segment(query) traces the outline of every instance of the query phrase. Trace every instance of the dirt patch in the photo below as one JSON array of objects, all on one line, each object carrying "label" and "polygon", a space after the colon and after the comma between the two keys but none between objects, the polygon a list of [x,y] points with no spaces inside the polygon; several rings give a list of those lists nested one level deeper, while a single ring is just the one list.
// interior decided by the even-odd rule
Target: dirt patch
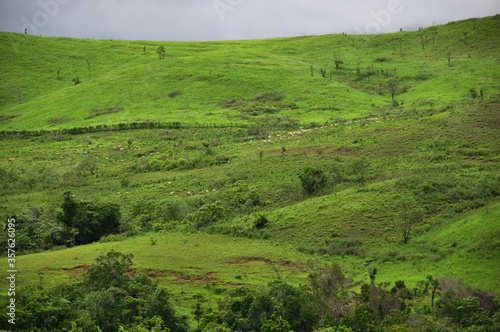
[{"label": "dirt patch", "polygon": [[171,275],[175,277],[176,278],[175,282],[179,283],[180,282],[190,282],[194,281],[201,282],[204,284],[215,282],[219,280],[218,275],[214,272],[209,272],[201,276],[191,276],[176,272],[171,272]]},{"label": "dirt patch", "polygon": [[302,272],[304,271],[304,265],[294,263],[290,261],[286,261],[282,262],[279,262],[282,266],[286,268],[295,269]]},{"label": "dirt patch", "polygon": [[87,271],[90,267],[90,265],[81,265],[71,268],[62,268],[63,271],[69,271],[69,273],[75,276],[77,276]]},{"label": "dirt patch", "polygon": [[235,265],[245,264],[251,262],[263,262],[267,264],[271,264],[273,262],[272,261],[263,257],[238,257],[233,259],[228,262],[230,264],[237,264]]},{"label": "dirt patch", "polygon": [[246,264],[252,262],[264,262],[264,263],[269,265],[274,264],[272,263],[281,265],[286,268],[291,268],[296,269],[300,271],[304,271],[304,267],[303,265],[294,263],[288,260],[284,261],[278,261],[274,262],[270,260],[263,257],[237,257],[228,262],[230,263],[228,264],[233,264],[238,265],[243,267]]}]

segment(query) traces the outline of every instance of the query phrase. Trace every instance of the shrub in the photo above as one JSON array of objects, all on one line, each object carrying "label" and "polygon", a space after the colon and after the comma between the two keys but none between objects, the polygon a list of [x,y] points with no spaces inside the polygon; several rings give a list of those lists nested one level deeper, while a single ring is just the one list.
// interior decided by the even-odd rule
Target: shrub
[{"label": "shrub", "polygon": [[312,195],[322,189],[326,185],[327,179],[323,171],[317,168],[311,167],[307,167],[303,172],[299,173],[299,178],[305,191],[310,195]]},{"label": "shrub", "polygon": [[177,96],[182,94],[182,92],[177,90],[175,91],[174,91],[170,93],[169,92],[169,97],[171,98],[175,98]]},{"label": "shrub", "polygon": [[254,222],[254,228],[258,229],[259,230],[264,228],[269,222],[269,221],[267,218],[267,217],[260,213],[258,213]]},{"label": "shrub", "polygon": [[194,223],[196,228],[199,229],[215,223],[219,221],[225,220],[227,217],[228,211],[223,205],[218,202],[215,203],[206,204],[197,210],[191,217]]}]

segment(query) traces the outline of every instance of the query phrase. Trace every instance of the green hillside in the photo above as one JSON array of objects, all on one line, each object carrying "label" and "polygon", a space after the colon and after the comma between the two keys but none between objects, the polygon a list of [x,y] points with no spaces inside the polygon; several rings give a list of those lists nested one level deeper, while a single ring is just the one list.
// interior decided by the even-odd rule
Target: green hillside
[{"label": "green hillside", "polygon": [[[125,273],[144,287],[149,279],[167,288],[176,311],[187,316],[190,328],[200,331],[253,331],[284,320],[297,332],[342,326],[356,330],[414,330],[417,321],[430,330],[464,329],[476,321],[494,331],[498,318],[500,247],[500,81],[500,16],[491,17],[461,21],[415,31],[378,35],[332,35],[263,40],[216,42],[155,42],[51,38],[0,32],[0,209],[1,243],[9,243],[8,219],[15,218],[17,284],[20,303],[19,322],[48,330],[91,329],[103,319],[89,307],[95,290],[86,281],[98,257],[113,250],[134,256]],[[157,298],[141,301],[137,291],[127,289],[123,308],[145,315]],[[343,274],[341,287],[332,292],[343,296],[324,299],[318,290],[329,273],[338,273],[337,262]],[[484,314],[464,321],[463,301],[478,297]],[[121,321],[103,330],[143,328],[151,329],[155,322]],[[285,289],[316,309],[291,309]],[[440,280],[436,308],[430,308],[430,281]],[[390,309],[397,309],[407,320],[389,323]],[[359,327],[363,310],[367,312],[371,327]],[[53,297],[49,311],[32,309]],[[9,285],[1,283],[2,305]],[[6,245],[0,266],[8,266]],[[250,308],[269,311],[252,317]],[[72,307],[64,317],[61,302]],[[306,326],[297,322],[307,316],[312,322]],[[166,51],[162,60],[157,51],[162,45]],[[198,303],[205,315],[193,313]],[[331,306],[343,300],[340,312]],[[144,271],[148,278],[134,277]]]},{"label": "green hillside", "polygon": [[[191,42],[156,42],[100,40],[78,40],[66,38],[50,38],[8,33],[0,33],[0,57],[2,64],[0,91],[0,110],[3,119],[0,129],[39,129],[79,127],[134,121],[179,121],[185,123],[202,123],[251,122],[271,117],[288,117],[301,123],[333,121],[338,118],[351,118],[369,114],[393,104],[385,85],[394,76],[400,80],[397,100],[410,108],[426,109],[443,106],[468,97],[471,87],[486,94],[498,94],[498,65],[497,58],[500,30],[496,17],[476,19],[424,29],[418,32],[404,32],[380,35],[333,35],[264,40],[195,43]],[[91,117],[92,110],[107,107],[122,109],[118,113]],[[156,50],[163,45],[166,51],[164,60],[160,60]],[[279,100],[267,99],[258,96],[279,93]],[[77,76],[83,82],[75,86],[72,80]],[[173,98],[168,96],[176,91],[181,93]],[[335,58],[342,62],[336,70]],[[21,95],[21,105],[16,91]],[[320,74],[325,69],[325,78]]]}]

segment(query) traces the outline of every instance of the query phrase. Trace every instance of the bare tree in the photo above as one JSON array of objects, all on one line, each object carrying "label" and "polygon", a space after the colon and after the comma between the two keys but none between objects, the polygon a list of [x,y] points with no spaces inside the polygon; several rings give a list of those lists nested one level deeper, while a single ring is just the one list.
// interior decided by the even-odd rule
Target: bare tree
[{"label": "bare tree", "polygon": [[403,237],[404,243],[407,244],[410,236],[411,232],[416,224],[421,221],[424,215],[424,210],[420,207],[418,207],[416,201],[411,197],[403,197],[398,204],[401,210],[400,220],[398,223],[398,227]]}]

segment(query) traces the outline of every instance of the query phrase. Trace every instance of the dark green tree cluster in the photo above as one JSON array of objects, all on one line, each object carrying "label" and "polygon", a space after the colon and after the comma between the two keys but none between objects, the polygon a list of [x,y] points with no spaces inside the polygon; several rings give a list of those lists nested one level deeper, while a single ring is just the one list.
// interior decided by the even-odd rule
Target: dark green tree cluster
[{"label": "dark green tree cluster", "polygon": [[[181,332],[188,331],[187,317],[179,315],[172,305],[168,291],[154,282],[144,273],[128,275],[133,256],[112,251],[98,257],[94,265],[90,267],[84,275],[83,281],[51,290],[30,288],[20,292],[16,299],[17,308],[15,329],[21,331],[159,331],[177,331]],[[7,327],[9,323],[2,316],[0,326]],[[9,299],[2,299],[2,304]]]},{"label": "dark green tree cluster", "polygon": [[[338,264],[312,267],[308,285],[293,286],[280,279],[270,282],[265,291],[258,291],[243,287],[226,291],[226,298],[220,302],[217,309],[206,307],[198,303],[196,309],[198,325],[196,331],[300,331],[331,332],[342,331],[346,332],[385,331],[453,331],[457,330],[478,331],[496,331],[500,326],[500,318],[499,305],[491,294],[471,289],[456,281],[439,280],[429,276],[415,288],[411,289],[406,286],[404,281],[397,281],[391,289],[389,283],[376,283],[377,269],[372,269],[370,273],[370,283],[361,284],[361,293],[352,291],[355,287],[351,278],[345,276],[341,268]],[[212,290],[216,292],[220,291],[220,287],[212,286]],[[452,288],[457,285],[461,287]]]},{"label": "dark green tree cluster", "polygon": [[63,194],[64,199],[61,207],[61,211],[58,215],[57,219],[64,224],[69,232],[73,235],[69,242],[75,245],[85,244],[98,241],[102,236],[112,234],[117,232],[120,225],[119,221],[121,217],[120,208],[117,204],[112,203],[92,202],[78,202],[74,200],[70,191]]}]

